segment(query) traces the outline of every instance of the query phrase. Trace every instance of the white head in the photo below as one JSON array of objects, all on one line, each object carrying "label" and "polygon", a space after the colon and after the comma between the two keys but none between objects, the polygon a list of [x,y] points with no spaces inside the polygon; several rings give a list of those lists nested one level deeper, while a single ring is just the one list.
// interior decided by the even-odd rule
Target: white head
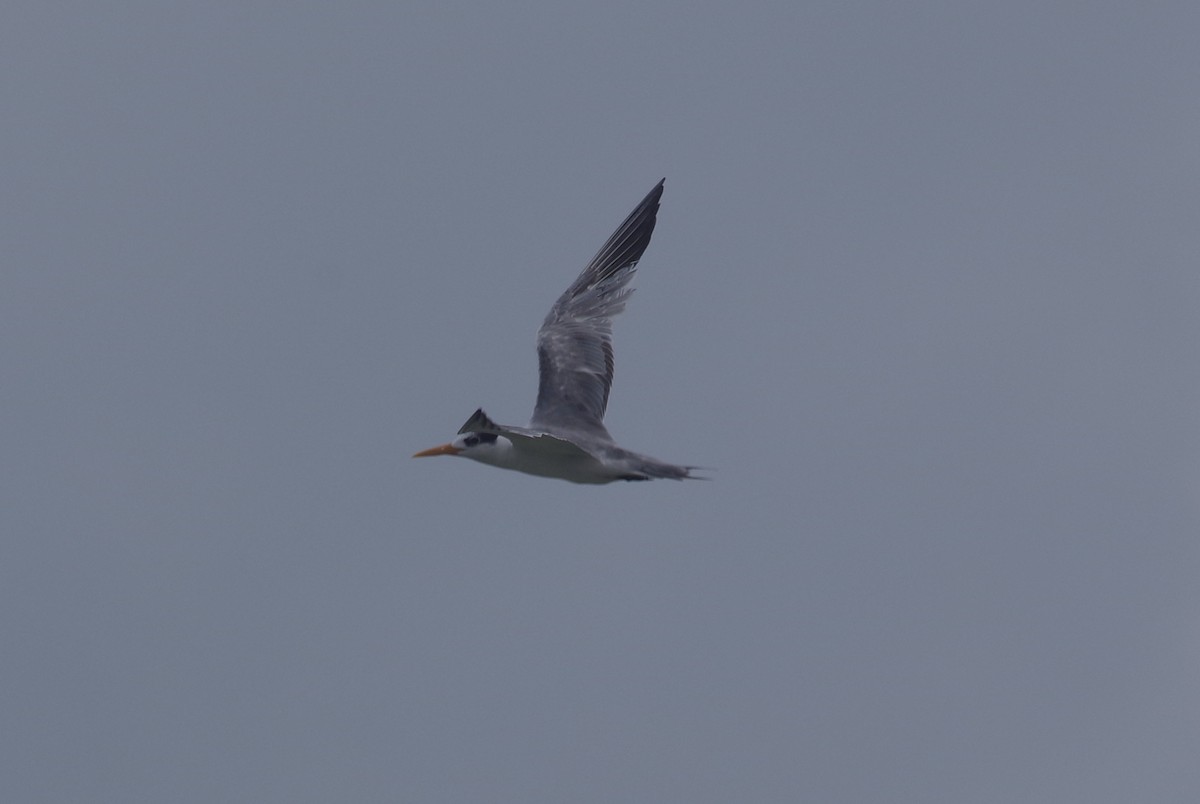
[{"label": "white head", "polygon": [[472,459],[484,463],[499,466],[507,466],[507,459],[512,449],[512,442],[506,438],[493,433],[467,432],[459,434],[452,442],[415,453],[412,457],[429,457],[439,455],[455,455]]}]

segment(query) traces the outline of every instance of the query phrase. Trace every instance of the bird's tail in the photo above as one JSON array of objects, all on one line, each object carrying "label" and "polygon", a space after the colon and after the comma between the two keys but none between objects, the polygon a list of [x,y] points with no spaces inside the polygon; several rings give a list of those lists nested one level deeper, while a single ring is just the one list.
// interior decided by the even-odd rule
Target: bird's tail
[{"label": "bird's tail", "polygon": [[667,479],[682,480],[686,479],[705,480],[711,480],[711,478],[695,475],[694,471],[712,471],[708,468],[696,466],[679,466],[642,457],[635,470],[621,478],[628,481],[658,479]]}]

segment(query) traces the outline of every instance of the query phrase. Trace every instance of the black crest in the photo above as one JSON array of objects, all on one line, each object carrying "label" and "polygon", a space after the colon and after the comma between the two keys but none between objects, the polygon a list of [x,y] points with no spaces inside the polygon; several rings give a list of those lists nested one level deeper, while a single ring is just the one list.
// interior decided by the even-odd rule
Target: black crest
[{"label": "black crest", "polygon": [[481,409],[477,409],[476,411],[458,431],[459,434],[470,432],[485,433],[501,433],[500,427],[487,416]]}]

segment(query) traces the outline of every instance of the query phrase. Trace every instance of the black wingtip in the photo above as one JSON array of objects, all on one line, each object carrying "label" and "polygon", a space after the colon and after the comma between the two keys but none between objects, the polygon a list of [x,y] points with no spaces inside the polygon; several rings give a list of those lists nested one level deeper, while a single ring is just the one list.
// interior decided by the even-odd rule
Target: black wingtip
[{"label": "black wingtip", "polygon": [[630,219],[637,217],[639,213],[643,213],[647,208],[651,208],[656,212],[664,190],[665,176],[651,189],[630,216]]},{"label": "black wingtip", "polygon": [[[618,231],[627,230],[632,226],[643,226],[648,223],[652,232],[661,200],[664,191],[665,177],[652,188],[624,222]],[[649,232],[646,232],[646,241],[648,244]]]}]

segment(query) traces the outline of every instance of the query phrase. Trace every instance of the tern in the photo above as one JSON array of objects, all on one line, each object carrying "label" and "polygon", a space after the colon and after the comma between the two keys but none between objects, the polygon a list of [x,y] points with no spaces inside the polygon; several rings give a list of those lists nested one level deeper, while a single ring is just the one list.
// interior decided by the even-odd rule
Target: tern
[{"label": "tern", "polygon": [[651,238],[665,181],[660,181],[629,215],[551,308],[537,334],[539,388],[529,428],[497,424],[478,408],[450,443],[416,453],[413,457],[455,455],[502,468],[584,484],[603,484],[615,481],[698,478],[691,472],[699,467],[674,465],[618,447],[603,424],[614,372],[611,319],[623,310],[633,288],[627,287]]}]

